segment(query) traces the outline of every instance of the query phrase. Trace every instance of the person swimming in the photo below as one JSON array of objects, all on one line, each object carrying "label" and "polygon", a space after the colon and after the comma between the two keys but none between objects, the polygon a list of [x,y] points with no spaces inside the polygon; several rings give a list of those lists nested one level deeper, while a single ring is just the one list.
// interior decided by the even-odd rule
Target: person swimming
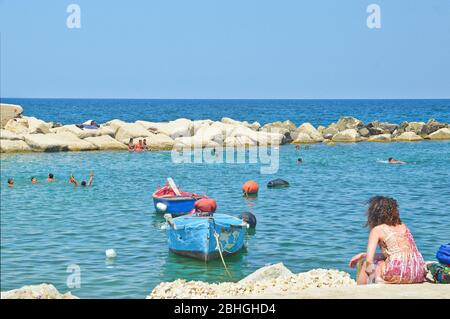
[{"label": "person swimming", "polygon": [[56,179],[54,179],[54,176],[51,172],[50,174],[49,172],[48,177],[46,180],[48,182],[52,182]]},{"label": "person swimming", "polygon": [[388,160],[388,163],[391,164],[407,164],[406,162],[400,161],[394,158],[390,157]]},{"label": "person swimming", "polygon": [[[88,187],[92,186],[93,179],[94,175],[95,174],[91,171],[90,173],[88,182],[86,183],[87,182],[83,180],[80,185],[83,187],[89,186]],[[69,183],[74,184],[74,186],[78,186],[79,185],[77,181],[73,175],[71,175],[69,181]]]},{"label": "person swimming", "polygon": [[33,176],[32,178],[31,176],[31,183],[33,184],[37,184],[38,182],[37,178]]},{"label": "person swimming", "polygon": [[297,159],[297,164],[302,164],[303,162],[303,158],[301,157]]},{"label": "person swimming", "polygon": [[14,179],[12,178],[8,178],[8,179],[7,183],[8,187],[13,187],[14,185]]}]

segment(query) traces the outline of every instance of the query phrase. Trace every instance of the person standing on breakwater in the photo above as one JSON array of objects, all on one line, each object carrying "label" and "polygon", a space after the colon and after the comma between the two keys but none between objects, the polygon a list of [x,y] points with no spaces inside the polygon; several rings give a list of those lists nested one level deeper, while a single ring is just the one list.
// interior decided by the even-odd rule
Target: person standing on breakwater
[{"label": "person standing on breakwater", "polygon": [[[381,196],[376,196],[369,199],[368,203],[369,207],[367,213],[367,221],[366,225],[370,230],[366,252],[355,255],[349,262],[349,267],[353,268],[358,265],[357,278],[357,284],[384,283],[396,284],[419,283],[423,282],[425,277],[424,268],[424,261],[422,256],[418,250],[412,235],[408,228],[400,219],[397,201],[392,198]],[[376,254],[377,245],[380,247],[382,254]]]},{"label": "person standing on breakwater", "polygon": [[[88,182],[86,184],[86,181],[82,181],[81,184],[82,187],[91,186],[93,181],[94,174],[91,170]],[[69,183],[74,184],[76,186],[78,186],[78,183],[73,175],[71,175],[69,181]]]}]

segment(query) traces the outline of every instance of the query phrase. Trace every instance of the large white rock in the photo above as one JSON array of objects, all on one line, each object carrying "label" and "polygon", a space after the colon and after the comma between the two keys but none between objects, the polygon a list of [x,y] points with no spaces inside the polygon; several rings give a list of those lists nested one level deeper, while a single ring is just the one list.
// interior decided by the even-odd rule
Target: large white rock
[{"label": "large white rock", "polygon": [[18,118],[13,118],[15,119],[10,119],[6,124],[4,128],[8,131],[18,134],[28,134],[29,132],[28,122],[26,119]]},{"label": "large white rock", "polygon": [[0,152],[3,153],[24,152],[32,151],[32,150],[24,141],[20,140],[15,140],[1,139],[0,142]]},{"label": "large white rock", "polygon": [[243,284],[251,282],[261,282],[277,280],[281,280],[290,278],[295,275],[286,267],[285,267],[283,263],[276,263],[278,264],[269,265],[261,268],[239,281],[239,283]]},{"label": "large white rock", "polygon": [[218,126],[211,126],[207,125],[201,127],[194,136],[196,139],[203,140],[205,145],[206,145],[210,142],[208,141],[213,141],[219,144],[222,144],[225,138],[223,130]]},{"label": "large white rock", "polygon": [[44,134],[50,133],[50,128],[52,128],[53,124],[51,123],[46,123],[45,121],[32,117],[23,116],[23,120],[24,119],[27,121],[28,125],[28,133],[31,134],[43,133]]},{"label": "large white rock", "polygon": [[109,121],[103,125],[110,128],[115,132],[117,132],[118,129],[124,125],[128,124],[130,124],[118,119],[114,119],[114,120]]},{"label": "large white rock", "polygon": [[8,121],[17,117],[23,112],[23,108],[19,105],[10,104],[0,103],[0,116],[1,122],[0,124],[1,128],[5,127]]},{"label": "large white rock", "polygon": [[208,119],[209,120],[196,120],[192,121],[192,133],[195,135],[199,129],[203,128],[201,127],[206,127],[210,126],[214,123],[212,120]]},{"label": "large white rock", "polygon": [[54,151],[81,151],[96,150],[97,148],[96,146],[84,140],[80,139],[72,133],[66,132],[61,133],[37,134],[30,134],[24,135],[25,142],[34,150],[37,151],[51,152]]},{"label": "large white rock", "polygon": [[450,129],[448,128],[442,128],[430,134],[429,137],[432,140],[449,140],[450,138]]},{"label": "large white rock", "polygon": [[304,133],[298,133],[295,140],[291,143],[296,144],[306,144],[315,143],[315,142],[308,134]]},{"label": "large white rock", "polygon": [[411,141],[409,142],[415,141],[419,141],[423,140],[422,137],[421,137],[414,132],[410,131],[411,132],[405,132],[398,136],[393,139],[396,141]]},{"label": "large white rock", "polygon": [[244,126],[253,130],[257,130],[261,127],[260,123],[256,122],[251,123],[251,124],[246,121],[238,121],[227,117],[223,117],[221,120],[222,123],[237,126]]},{"label": "large white rock", "polygon": [[347,129],[345,130],[340,132],[336,134],[332,137],[332,141],[337,142],[357,142],[361,141],[361,138],[358,132],[354,129]]},{"label": "large white rock", "polygon": [[370,136],[367,141],[370,142],[391,142],[392,138],[391,134],[387,134],[389,133],[385,134],[382,134]]},{"label": "large white rock", "polygon": [[144,127],[145,129],[154,133],[161,133],[174,139],[181,137],[185,137],[192,136],[193,130],[193,122],[190,120],[181,118],[174,121],[161,123],[142,121],[138,121],[135,123]]},{"label": "large white rock", "polygon": [[299,133],[303,133],[309,135],[312,140],[318,142],[319,142],[323,141],[323,137],[321,133],[310,123],[303,123],[296,131]]},{"label": "large white rock", "polygon": [[331,123],[327,128],[323,129],[322,133],[323,137],[327,139],[331,139],[332,137],[338,133],[339,133],[339,130],[336,124],[335,123]]},{"label": "large white rock", "polygon": [[99,129],[100,136],[101,135],[108,135],[112,137],[114,137],[116,131],[111,127],[105,125],[101,125]]},{"label": "large white rock", "polygon": [[231,137],[227,137],[224,141],[224,146],[227,147],[252,147],[257,145],[257,143],[248,137],[246,136],[229,136]]},{"label": "large white rock", "polygon": [[121,143],[110,136],[108,135],[100,135],[102,136],[88,137],[84,139],[84,140],[94,145],[100,150],[127,150],[128,146],[122,143]]},{"label": "large white rock", "polygon": [[4,129],[0,129],[0,139],[11,140],[23,140],[23,136],[10,131]]},{"label": "large white rock", "polygon": [[101,133],[100,129],[82,129],[78,127],[75,125],[64,125],[64,126],[53,129],[54,132],[59,133],[67,132],[71,133],[75,135],[79,138],[83,139],[88,137],[92,137],[101,135]]},{"label": "large white rock", "polygon": [[70,292],[62,294],[51,284],[42,284],[38,285],[23,286],[22,288],[1,292],[1,299],[78,299],[77,297],[72,295]]},{"label": "large white rock", "polygon": [[127,144],[129,143],[130,138],[147,137],[151,136],[153,134],[150,132],[141,125],[136,123],[126,123],[122,125],[121,125],[116,132],[115,137],[115,139],[122,143]]},{"label": "large white rock", "polygon": [[336,124],[336,128],[340,131],[344,131],[348,129],[356,129],[362,126],[363,126],[363,122],[353,117],[349,116],[343,116],[345,117],[341,117]]},{"label": "large white rock", "polygon": [[156,134],[150,133],[150,136],[146,137],[147,146],[152,150],[170,150],[173,148],[175,141],[170,137],[166,135],[162,134]]}]

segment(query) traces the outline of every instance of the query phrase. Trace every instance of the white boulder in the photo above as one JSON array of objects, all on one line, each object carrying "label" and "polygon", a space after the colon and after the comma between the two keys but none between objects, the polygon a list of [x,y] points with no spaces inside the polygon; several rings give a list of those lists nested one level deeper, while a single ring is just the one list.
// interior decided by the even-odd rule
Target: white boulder
[{"label": "white boulder", "polygon": [[332,137],[332,141],[337,142],[357,142],[361,141],[361,138],[358,132],[354,129],[346,129],[336,134]]},{"label": "white boulder", "polygon": [[408,142],[416,141],[420,141],[424,139],[418,135],[414,132],[412,131],[408,131],[410,132],[405,132],[398,136],[393,139],[396,141],[410,141]]},{"label": "white boulder", "polygon": [[100,150],[127,150],[128,146],[122,143],[121,143],[110,136],[108,135],[100,135],[102,136],[88,137],[83,140],[86,141],[94,145]]},{"label": "white boulder", "polygon": [[442,128],[430,134],[429,137],[432,140],[449,140],[450,138],[450,129],[448,128]]},{"label": "white boulder", "polygon": [[23,152],[27,152],[32,151],[32,150],[28,144],[21,140],[17,140],[1,139],[0,142],[0,152],[3,153]]},{"label": "white boulder", "polygon": [[370,136],[367,141],[370,142],[391,142],[392,138],[391,134],[387,134],[389,133],[385,134],[382,134]]}]

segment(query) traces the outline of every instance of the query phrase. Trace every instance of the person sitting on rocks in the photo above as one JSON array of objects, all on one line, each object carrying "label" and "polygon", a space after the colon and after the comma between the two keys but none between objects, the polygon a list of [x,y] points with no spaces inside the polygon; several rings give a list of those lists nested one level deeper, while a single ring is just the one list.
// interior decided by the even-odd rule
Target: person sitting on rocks
[{"label": "person sitting on rocks", "polygon": [[400,161],[394,158],[390,157],[388,160],[388,163],[391,164],[407,164],[406,162]]},{"label": "person sitting on rocks", "polygon": [[54,176],[51,172],[50,174],[49,172],[48,177],[46,180],[48,182],[54,182],[55,178],[54,180]]},{"label": "person sitting on rocks", "polygon": [[12,178],[8,178],[8,179],[7,183],[8,187],[13,187],[14,185],[14,179]]},{"label": "person sitting on rocks", "polygon": [[[88,187],[92,186],[93,179],[94,175],[95,174],[91,171],[90,173],[88,182],[84,181],[81,182],[81,186],[83,187],[90,186]],[[69,181],[69,183],[71,183],[75,185],[76,186],[78,186],[78,182],[77,181],[73,175],[71,175]]]},{"label": "person sitting on rocks", "polygon": [[135,151],[142,151],[144,150],[143,141],[141,140],[139,140],[137,145],[135,145],[134,150]]},{"label": "person sitting on rocks", "polygon": [[130,138],[128,144],[128,150],[133,151],[135,147],[134,143],[134,139],[132,138]]},{"label": "person sitting on rocks", "polygon": [[[369,207],[367,213],[367,221],[366,225],[370,230],[366,252],[361,253],[352,257],[349,263],[350,268],[358,267],[357,276],[357,283],[361,285],[365,284],[376,283],[404,284],[415,283],[422,283],[425,277],[424,266],[424,261],[416,246],[415,242],[411,233],[407,226],[401,221],[399,213],[397,201],[393,198],[381,196],[374,196],[368,200]],[[380,247],[382,254],[376,254],[377,245]]]},{"label": "person sitting on rocks", "polygon": [[38,182],[37,178],[33,176],[32,178],[31,176],[31,183],[33,184],[37,184]]},{"label": "person sitting on rocks", "polygon": [[149,151],[149,145],[148,147],[146,139],[143,139],[143,149],[147,151],[148,149]]}]

